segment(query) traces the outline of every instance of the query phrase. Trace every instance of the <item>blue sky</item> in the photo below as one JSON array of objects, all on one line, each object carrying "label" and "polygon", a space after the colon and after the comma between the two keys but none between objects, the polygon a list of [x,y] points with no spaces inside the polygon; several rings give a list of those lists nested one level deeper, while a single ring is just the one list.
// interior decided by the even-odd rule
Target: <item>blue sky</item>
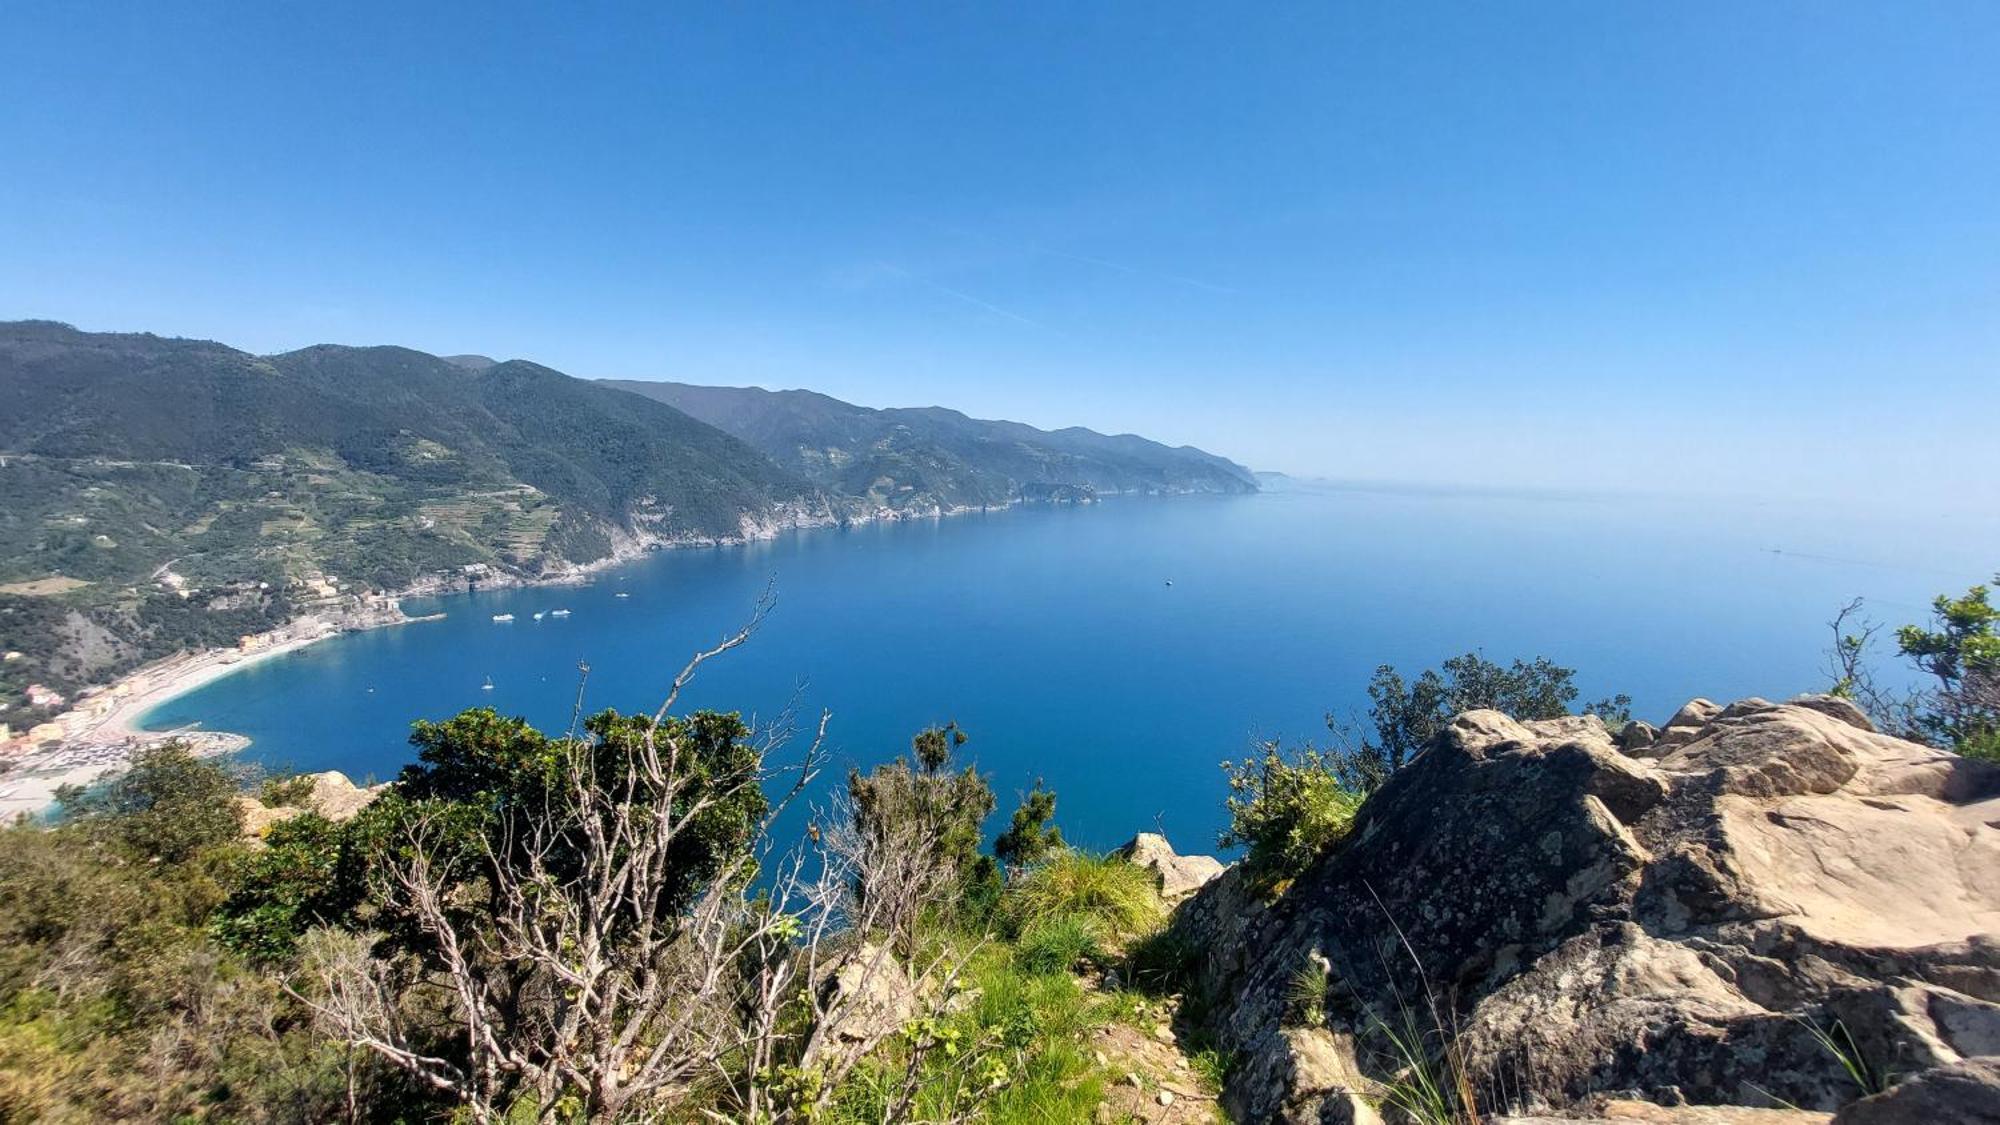
[{"label": "blue sky", "polygon": [[489,5],[10,4],[0,48],[0,317],[48,316],[88,327],[211,337],[263,352],[334,340],[533,358],[575,374],[810,387],[870,405],[940,404],[1047,425],[1077,423],[1202,445],[1259,467],[1348,477],[1890,500],[1957,479],[1992,507],[1990,440],[2000,389],[2000,11],[1992,3],[1145,4]]}]

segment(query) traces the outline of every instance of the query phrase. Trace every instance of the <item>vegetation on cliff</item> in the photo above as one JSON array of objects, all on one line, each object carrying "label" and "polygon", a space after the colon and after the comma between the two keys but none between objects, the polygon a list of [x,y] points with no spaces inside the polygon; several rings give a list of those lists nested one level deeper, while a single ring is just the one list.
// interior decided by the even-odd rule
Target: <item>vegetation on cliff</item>
[{"label": "vegetation on cliff", "polygon": [[[65,793],[62,821],[0,830],[0,930],[11,950],[0,968],[0,1120],[181,1119],[263,1121],[482,1119],[614,1121],[647,1118],[838,1122],[1079,1120],[1090,1116],[1116,1074],[1086,1040],[1115,1019],[1138,1019],[1148,1000],[1098,992],[1074,973],[1113,964],[1124,944],[1165,917],[1153,877],[1121,859],[1079,855],[1058,845],[1046,789],[1028,795],[1003,869],[979,844],[995,800],[989,781],[961,759],[965,733],[949,725],[919,732],[907,757],[850,778],[844,801],[809,812],[805,832],[774,833],[825,760],[819,736],[794,752],[788,726],[755,731],[732,713],[674,714],[672,698],[650,716],[600,712],[559,736],[482,709],[414,728],[418,760],[361,810],[297,811],[246,839],[239,785],[225,768],[172,747],[148,753],[106,787]],[[269,800],[303,801],[308,785],[266,785]]]}]

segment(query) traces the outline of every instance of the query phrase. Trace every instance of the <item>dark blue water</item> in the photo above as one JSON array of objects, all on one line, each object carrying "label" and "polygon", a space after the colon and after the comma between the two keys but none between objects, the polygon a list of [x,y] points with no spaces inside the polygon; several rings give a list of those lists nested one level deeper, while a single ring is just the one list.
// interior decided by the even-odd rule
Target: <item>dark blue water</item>
[{"label": "dark blue water", "polygon": [[[1660,722],[1687,697],[1781,696],[1822,687],[1826,621],[1846,598],[1864,594],[1888,621],[1917,619],[1933,594],[1987,578],[2000,558],[1995,528],[1914,516],[1870,518],[1824,507],[1719,509],[1690,503],[1344,491],[1267,493],[1256,497],[1137,500],[805,533],[747,547],[664,552],[580,587],[486,591],[407,607],[448,619],[348,635],[240,671],[159,708],[147,720],[156,730],[192,722],[253,737],[249,756],[271,766],[388,778],[408,759],[408,723],[486,704],[559,730],[570,718],[579,661],[591,665],[588,705],[650,710],[690,653],[729,632],[773,580],[779,603],[753,643],[707,666],[686,702],[773,716],[795,698],[808,717],[830,707],[837,766],[873,763],[903,751],[917,727],[956,718],[973,736],[967,749],[994,778],[1004,817],[1016,793],[1041,776],[1060,792],[1060,820],[1074,841],[1100,849],[1159,825],[1184,847],[1208,847],[1222,822],[1220,761],[1244,754],[1254,738],[1322,735],[1323,712],[1362,712],[1369,673],[1384,661],[1412,670],[1474,647],[1497,659],[1542,653],[1577,668],[1586,697],[1629,691],[1640,715]],[[534,622],[531,613],[561,607],[574,615]]]}]

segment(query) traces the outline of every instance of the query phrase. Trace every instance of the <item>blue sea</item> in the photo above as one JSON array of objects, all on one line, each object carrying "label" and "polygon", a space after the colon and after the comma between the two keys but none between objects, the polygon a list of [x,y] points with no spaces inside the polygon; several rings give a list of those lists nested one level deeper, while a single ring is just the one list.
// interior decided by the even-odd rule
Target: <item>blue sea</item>
[{"label": "blue sea", "polygon": [[250,735],[249,757],[266,766],[390,779],[410,757],[409,723],[487,705],[555,730],[568,726],[583,662],[589,665],[586,706],[652,710],[687,657],[740,624],[769,584],[777,605],[751,643],[706,666],[683,702],[773,718],[794,707],[806,726],[825,707],[836,758],[826,780],[903,753],[917,728],[954,719],[972,735],[965,750],[995,781],[1002,820],[1017,793],[1043,778],[1059,792],[1059,821],[1075,843],[1106,849],[1145,829],[1162,829],[1184,850],[1210,850],[1224,821],[1222,760],[1247,755],[1257,740],[1323,738],[1326,713],[1363,718],[1366,680],[1382,662],[1412,671],[1474,648],[1497,660],[1543,654],[1575,669],[1586,698],[1629,692],[1639,716],[1660,722],[1689,697],[1783,696],[1826,686],[1827,620],[1855,595],[1886,623],[1920,619],[1933,595],[1988,579],[2000,560],[1994,525],[1909,514],[1862,515],[1833,505],[1726,505],[1667,499],[1414,489],[1289,488],[1252,496],[1129,499],[797,533],[747,546],[663,552],[601,575],[589,586],[492,590],[405,604],[445,619],[351,634],[254,665],[162,705],[146,718],[153,730],[192,724]]}]

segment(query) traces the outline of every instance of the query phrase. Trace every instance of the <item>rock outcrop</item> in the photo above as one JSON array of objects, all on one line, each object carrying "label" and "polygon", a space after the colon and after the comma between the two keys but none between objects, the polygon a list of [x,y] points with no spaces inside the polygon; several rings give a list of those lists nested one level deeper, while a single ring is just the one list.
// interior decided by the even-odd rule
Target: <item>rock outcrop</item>
[{"label": "rock outcrop", "polygon": [[1185,898],[1222,874],[1225,869],[1220,861],[1209,855],[1179,855],[1165,837],[1157,833],[1143,832],[1114,853],[1136,866],[1151,870],[1159,877],[1161,895],[1170,902]]},{"label": "rock outcrop", "polygon": [[1955,1125],[2000,1125],[2000,1058],[1968,1059],[1923,1072],[1887,1090],[1847,1106],[1833,1117],[1833,1125],[1905,1125],[1909,1123],[1951,1122]]},{"label": "rock outcrop", "polygon": [[302,805],[270,806],[252,796],[239,796],[236,800],[242,815],[244,836],[260,840],[273,825],[308,811],[316,812],[336,822],[344,822],[356,815],[387,788],[386,783],[365,787],[357,786],[344,774],[338,771],[327,771],[312,775],[312,792]]},{"label": "rock outcrop", "polygon": [[[1218,1015],[1214,1030],[1238,1058],[1224,1100],[1240,1121],[1372,1121],[1374,1097],[1395,1071],[1382,1025],[1447,1034],[1484,1109],[1521,1113],[1574,1112],[1609,1094],[1656,1103],[1834,1110],[1863,1094],[1814,1030],[1845,1038],[1876,1071],[1906,1076],[2000,1052],[2000,768],[1880,735],[1845,701],[1815,697],[1789,702],[1689,703],[1660,731],[1617,742],[1594,717],[1521,723],[1495,712],[1469,712],[1367,802],[1352,833],[1273,902],[1260,902],[1234,868],[1205,887],[1177,911],[1176,932],[1199,955],[1194,984]],[[1298,982],[1319,980],[1315,964],[1327,969],[1324,1000],[1301,1011]]]}]

